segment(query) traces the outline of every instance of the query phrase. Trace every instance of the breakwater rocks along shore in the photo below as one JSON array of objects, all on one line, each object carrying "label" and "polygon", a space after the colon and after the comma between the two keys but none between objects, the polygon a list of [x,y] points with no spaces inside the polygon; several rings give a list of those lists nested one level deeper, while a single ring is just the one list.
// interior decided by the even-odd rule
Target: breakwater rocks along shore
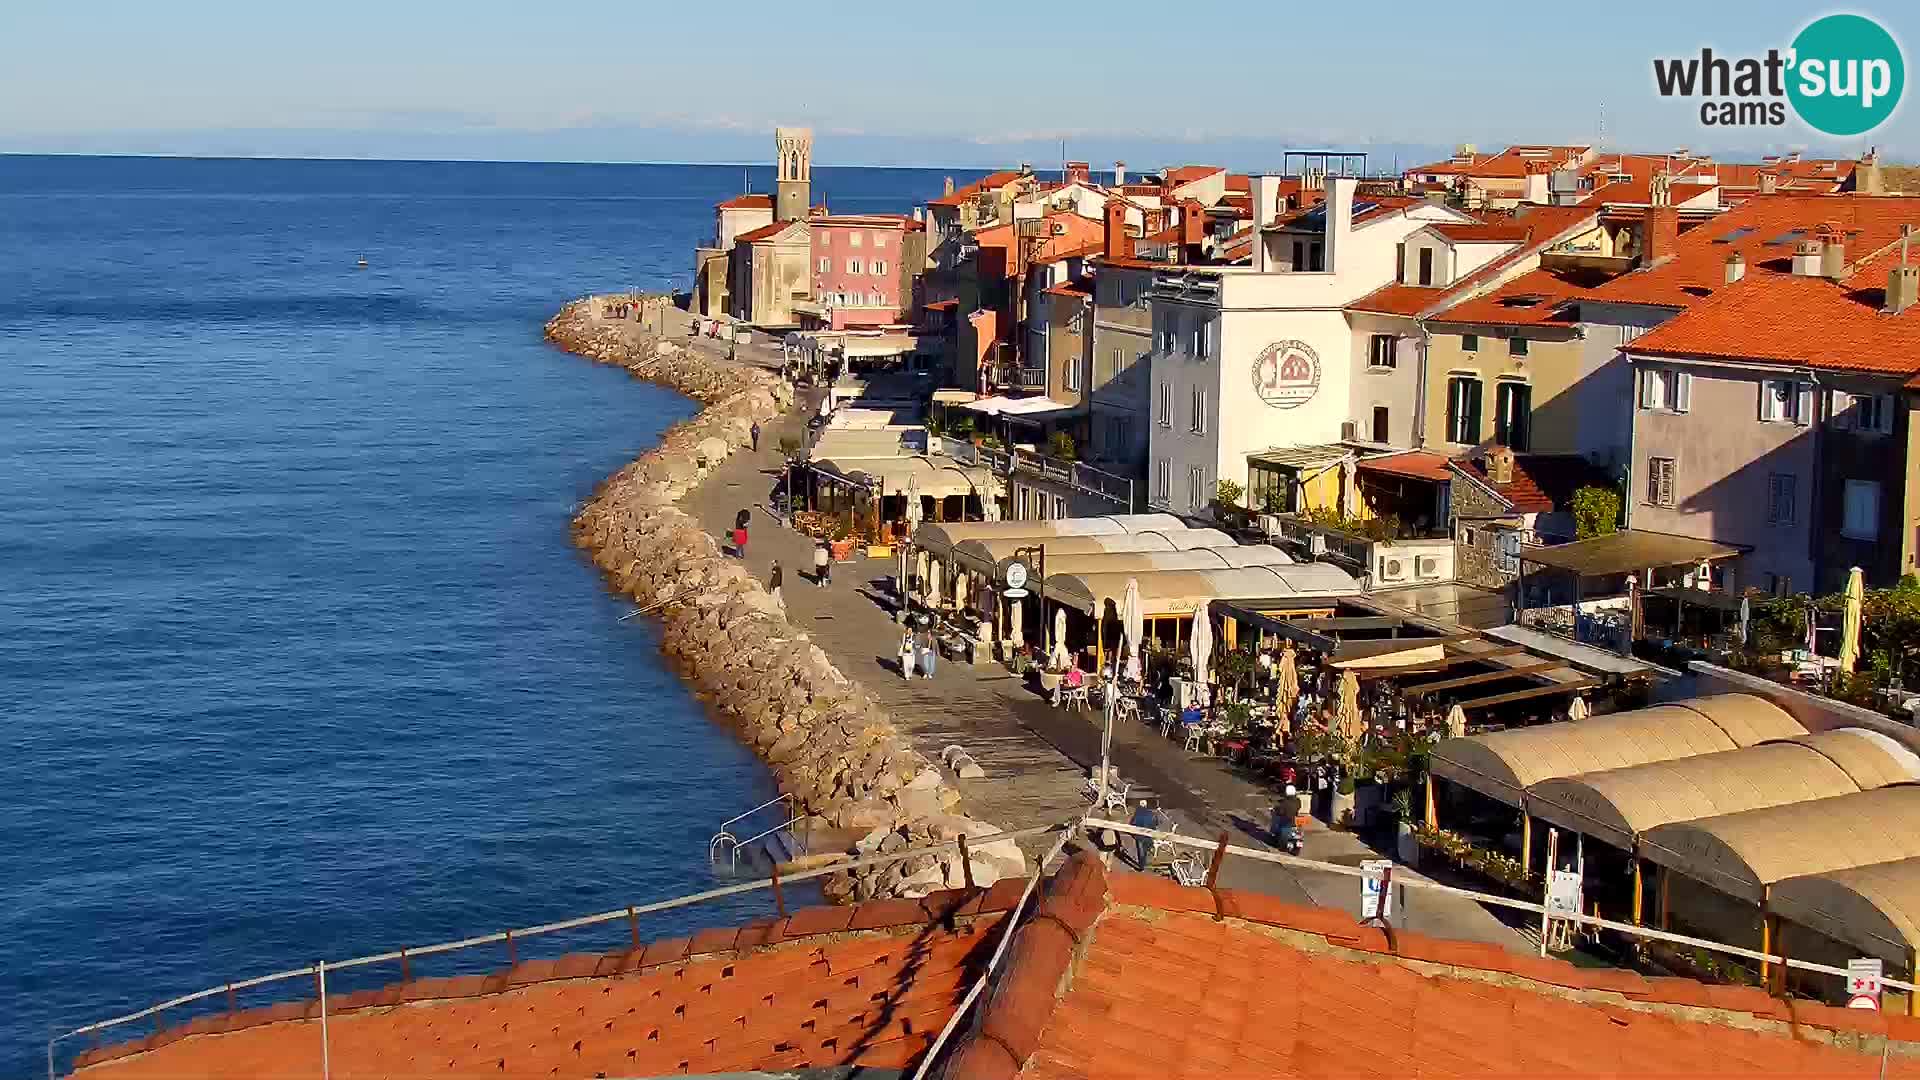
[{"label": "breakwater rocks along shore", "polygon": [[[705,476],[751,439],[751,427],[780,415],[795,404],[792,388],[773,372],[720,357],[662,336],[665,297],[641,297],[639,317],[615,320],[605,313],[634,298],[587,297],[569,304],[546,325],[546,338],[565,350],[686,394],[704,406],[698,415],[669,429],[658,446],[606,479],[573,520],[575,538],[615,586],[663,622],[663,651],[770,767],[779,786],[807,817],[795,829],[808,839],[809,854],[896,851],[922,843],[993,834],[998,828],[959,814],[960,794],[926,758],[912,748],[869,694],[840,671],[809,635],[790,624],[779,600],[738,560],[725,555],[716,537],[677,505]],[[917,895],[965,884],[958,854],[950,852],[826,878],[828,895],[837,900]],[[1026,873],[1025,857],[1012,840],[969,846],[976,885]]]}]

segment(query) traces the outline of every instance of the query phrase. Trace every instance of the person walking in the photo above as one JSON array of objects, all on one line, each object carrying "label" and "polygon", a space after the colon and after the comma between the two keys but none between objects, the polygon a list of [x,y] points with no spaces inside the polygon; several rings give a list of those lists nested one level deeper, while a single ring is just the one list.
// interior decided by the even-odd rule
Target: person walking
[{"label": "person walking", "polygon": [[783,571],[780,562],[776,560],[772,564],[770,573],[769,588],[771,594],[776,603],[783,603],[782,593]]},{"label": "person walking", "polygon": [[[1160,815],[1152,809],[1146,800],[1142,800],[1137,803],[1137,808],[1129,820],[1129,824],[1139,828],[1159,830],[1161,825]],[[1136,868],[1143,872],[1148,868],[1155,840],[1151,837],[1136,835],[1132,837],[1136,854]]]},{"label": "person walking", "polygon": [[751,449],[757,453],[762,430],[760,425],[757,421],[752,424],[750,431]]},{"label": "person walking", "polygon": [[910,680],[914,676],[916,647],[913,632],[909,629],[904,633],[899,652],[899,659],[904,679]]},{"label": "person walking", "polygon": [[816,587],[825,587],[830,584],[831,564],[831,554],[827,543],[823,538],[816,545],[813,555]]},{"label": "person walking", "polygon": [[920,656],[920,667],[923,679],[933,679],[937,665],[937,654],[936,639],[932,630],[923,631],[923,643]]},{"label": "person walking", "polygon": [[736,556],[745,560],[748,537],[748,528],[743,524],[739,524],[733,529],[732,538]]}]

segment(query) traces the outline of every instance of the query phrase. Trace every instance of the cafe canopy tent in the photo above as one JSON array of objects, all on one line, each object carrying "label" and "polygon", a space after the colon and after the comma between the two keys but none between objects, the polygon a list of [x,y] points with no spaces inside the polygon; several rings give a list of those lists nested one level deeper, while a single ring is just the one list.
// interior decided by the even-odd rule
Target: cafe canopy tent
[{"label": "cafe canopy tent", "polygon": [[1775,915],[1852,946],[1910,974],[1914,969],[1914,950],[1920,947],[1920,858],[1907,858],[1788,878],[1774,883],[1768,895],[1768,909]]},{"label": "cafe canopy tent", "polygon": [[[1226,569],[1235,567],[1293,565],[1293,559],[1285,552],[1267,545],[1249,545],[1225,549],[1159,550],[1057,555],[1050,545],[1045,552],[1044,568],[1049,578],[1059,574],[1146,572],[1162,570]],[[957,548],[955,561],[962,565],[977,567],[983,564],[991,567],[998,580],[1003,580],[1006,566],[1013,561],[1012,557],[989,563],[967,557],[974,541]]]},{"label": "cafe canopy tent", "polygon": [[1007,563],[1015,560],[1018,552],[1044,544],[1048,572],[1053,571],[1057,560],[1073,556],[1142,552],[1175,552],[1202,549],[1232,549],[1238,546],[1236,541],[1223,532],[1213,529],[1173,529],[1111,534],[1063,536],[1039,540],[1029,536],[962,540],[954,545],[952,555],[957,560],[1003,580]]},{"label": "cafe canopy tent", "polygon": [[1647,860],[1753,904],[1767,904],[1771,885],[1789,878],[1920,857],[1920,786],[1901,784],[1831,797],[1658,826],[1642,834],[1639,853]]},{"label": "cafe canopy tent", "polygon": [[958,544],[966,540],[1016,538],[1035,543],[1047,542],[1057,537],[1131,534],[1152,531],[1185,531],[1185,525],[1178,517],[1168,514],[1138,514],[1100,517],[1055,519],[1043,521],[990,521],[923,524],[913,535],[912,542],[935,558],[946,558]]},{"label": "cafe canopy tent", "polygon": [[1077,574],[1049,574],[1045,584],[1045,596],[1089,615],[1099,616],[1110,602],[1118,609],[1130,580],[1138,580],[1143,615],[1189,615],[1215,600],[1305,596],[1338,597],[1361,591],[1353,577],[1332,564],[1316,563],[1197,570],[1124,571]]},{"label": "cafe canopy tent", "polygon": [[1431,773],[1518,808],[1529,788],[1545,780],[1741,748],[1768,741],[1807,735],[1807,730],[1777,705],[1755,695],[1729,694],[1683,700],[1571,723],[1555,723],[1444,740],[1431,751]]},{"label": "cafe canopy tent", "polygon": [[815,459],[810,463],[816,471],[826,477],[885,495],[902,494],[912,485],[920,495],[936,497],[973,494],[992,490],[993,478],[987,470],[957,466],[945,460],[917,457]]},{"label": "cafe canopy tent", "polygon": [[1528,788],[1525,809],[1537,818],[1599,839],[1625,850],[1632,850],[1639,834],[1660,825],[1859,792],[1892,784],[1920,781],[1920,758],[1883,734],[1859,728],[1844,728],[1748,747],[1544,780]]},{"label": "cafe canopy tent", "polygon": [[915,452],[904,443],[902,429],[886,428],[845,427],[824,429],[809,454],[814,461],[826,459],[860,459],[910,456]]}]

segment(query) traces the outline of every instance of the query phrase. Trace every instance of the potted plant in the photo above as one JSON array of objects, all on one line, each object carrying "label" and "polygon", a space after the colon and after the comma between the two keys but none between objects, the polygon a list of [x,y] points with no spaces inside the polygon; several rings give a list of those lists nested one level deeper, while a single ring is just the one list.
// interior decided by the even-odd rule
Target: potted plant
[{"label": "potted plant", "polygon": [[1336,826],[1352,827],[1354,822],[1354,812],[1357,784],[1351,773],[1343,773],[1332,798],[1329,817],[1330,823]]},{"label": "potted plant", "polygon": [[1010,670],[1017,675],[1024,676],[1030,667],[1031,659],[1031,647],[1023,643],[1017,646],[1008,645],[1007,662]]}]

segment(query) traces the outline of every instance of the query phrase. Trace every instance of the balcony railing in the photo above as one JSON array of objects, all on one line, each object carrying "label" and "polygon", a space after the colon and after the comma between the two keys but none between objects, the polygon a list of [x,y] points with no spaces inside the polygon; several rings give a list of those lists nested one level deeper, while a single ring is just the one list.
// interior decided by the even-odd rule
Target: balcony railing
[{"label": "balcony railing", "polygon": [[975,446],[968,442],[942,437],[937,441],[941,451],[961,464],[982,466],[999,476],[1025,475],[1043,478],[1091,495],[1105,498],[1129,510],[1133,505],[1133,480],[1084,463],[1070,462],[1033,452],[1005,450]]}]

